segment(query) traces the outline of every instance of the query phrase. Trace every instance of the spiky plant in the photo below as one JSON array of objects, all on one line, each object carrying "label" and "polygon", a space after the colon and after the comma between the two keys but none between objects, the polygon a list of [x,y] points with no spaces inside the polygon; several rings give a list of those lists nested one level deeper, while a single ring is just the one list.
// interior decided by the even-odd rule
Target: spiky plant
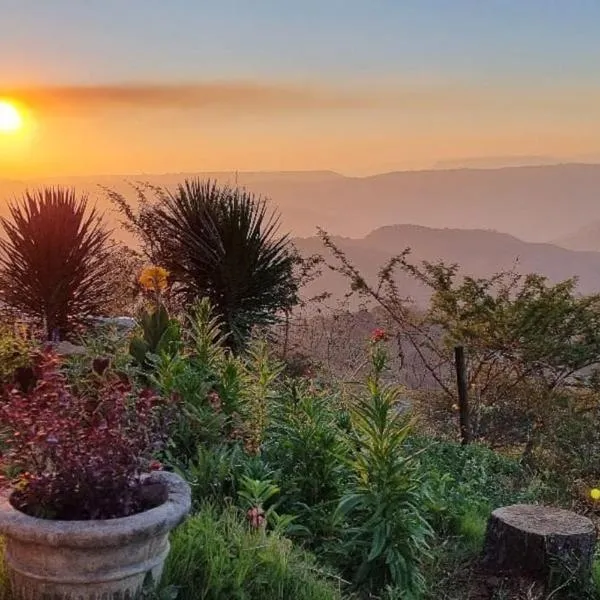
[{"label": "spiky plant", "polygon": [[150,187],[155,196],[155,201],[148,201],[142,189],[137,188],[140,204],[137,214],[127,203],[123,197],[113,193],[108,194],[124,216],[127,225],[138,237],[152,261],[168,269],[174,283],[172,292],[186,304],[190,304],[203,297],[209,298],[224,325],[230,346],[239,347],[248,336],[253,326],[271,323],[278,311],[289,308],[297,302],[297,283],[293,275],[294,258],[288,237],[278,235],[278,216],[268,209],[265,201],[239,188],[222,187],[211,181],[185,180],[173,194]]},{"label": "spiky plant", "polygon": [[110,277],[111,262],[109,258],[111,254],[110,233],[95,209],[88,209],[87,195],[78,195],[74,190],[57,187],[26,192],[20,200],[9,205],[9,217],[0,219],[5,234],[0,240],[0,300],[44,325],[48,339],[62,339],[78,325],[84,323],[113,299],[114,291]]}]

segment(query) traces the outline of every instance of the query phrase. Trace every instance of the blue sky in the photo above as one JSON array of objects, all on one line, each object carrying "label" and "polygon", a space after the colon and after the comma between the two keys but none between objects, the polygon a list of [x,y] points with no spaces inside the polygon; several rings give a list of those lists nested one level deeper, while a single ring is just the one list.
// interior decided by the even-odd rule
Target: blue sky
[{"label": "blue sky", "polygon": [[205,170],[256,170],[335,169],[349,174],[408,168],[426,168],[438,162],[475,158],[552,156],[565,160],[585,160],[600,153],[600,0],[0,0],[0,96],[21,104],[27,125],[20,136],[0,137],[0,175]]},{"label": "blue sky", "polygon": [[210,79],[328,80],[355,81],[373,80],[486,82],[492,80],[528,80],[600,83],[600,0],[141,0],[0,0],[0,71],[3,83],[88,83],[142,81],[194,81]]}]

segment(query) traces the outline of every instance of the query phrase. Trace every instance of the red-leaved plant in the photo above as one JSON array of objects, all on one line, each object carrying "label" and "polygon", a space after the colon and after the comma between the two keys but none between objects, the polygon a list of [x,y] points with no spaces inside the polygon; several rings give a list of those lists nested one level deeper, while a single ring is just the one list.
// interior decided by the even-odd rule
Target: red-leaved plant
[{"label": "red-leaved plant", "polygon": [[143,485],[142,474],[158,466],[152,458],[164,441],[164,411],[167,404],[150,390],[135,393],[128,380],[105,375],[98,378],[95,392],[82,395],[74,393],[60,369],[60,359],[48,349],[38,356],[35,365],[35,383],[24,390],[16,386],[6,388],[0,412],[4,466],[18,472],[11,498],[14,507],[29,515],[45,518],[67,520],[107,519],[132,515],[151,507],[147,487]]}]

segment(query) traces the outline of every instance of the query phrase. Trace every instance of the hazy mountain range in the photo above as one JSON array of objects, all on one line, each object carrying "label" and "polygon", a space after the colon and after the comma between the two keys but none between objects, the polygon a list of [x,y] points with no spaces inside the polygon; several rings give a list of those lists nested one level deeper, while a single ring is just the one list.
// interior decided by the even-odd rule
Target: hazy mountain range
[{"label": "hazy mountain range", "polygon": [[[62,184],[76,187],[90,196],[114,223],[115,217],[99,186],[104,186],[132,193],[126,181],[145,181],[170,188],[186,177],[200,176],[238,184],[269,198],[281,212],[283,230],[290,231],[301,251],[307,254],[324,252],[320,241],[314,236],[318,225],[337,237],[336,241],[368,276],[374,277],[378,267],[391,256],[411,246],[415,260],[442,260],[459,263],[468,274],[486,275],[515,266],[520,272],[539,272],[556,281],[579,276],[581,292],[600,292],[600,165],[567,164],[489,169],[465,169],[397,172],[368,177],[346,177],[333,172],[251,173],[219,173],[78,177],[56,180],[0,181],[0,199],[12,199],[28,187]],[[328,271],[325,279],[312,285],[314,294],[327,288],[340,297],[347,288],[347,283]],[[426,292],[412,281],[402,279],[404,292],[421,301],[426,298]],[[6,212],[6,203],[1,203],[0,212]]]},{"label": "hazy mountain range", "polygon": [[[380,228],[361,238],[333,237],[335,244],[342,249],[368,280],[375,282],[379,268],[392,256],[398,254],[407,247],[411,248],[412,261],[443,261],[450,264],[455,263],[459,264],[463,273],[476,276],[488,276],[503,270],[513,269],[521,273],[541,273],[555,283],[575,276],[579,278],[579,290],[583,293],[600,292],[600,252],[573,251],[550,244],[526,242],[510,235],[486,230],[436,229],[410,225],[396,225]],[[348,290],[348,283],[341,275],[325,270],[324,276],[309,286],[307,292],[312,296],[328,290],[338,299]],[[398,279],[403,294],[414,298],[418,304],[423,304],[428,298],[427,290],[411,278],[401,275]],[[335,262],[317,237],[295,239],[294,243],[304,255],[319,253],[325,256],[331,263]]]},{"label": "hazy mountain range", "polygon": [[185,177],[206,176],[242,185],[254,192],[269,197],[282,212],[282,226],[296,236],[311,236],[318,225],[335,234],[360,238],[378,227],[398,223],[407,223],[436,228],[489,229],[505,232],[525,240],[539,242],[559,240],[600,219],[600,164],[566,164],[486,169],[457,169],[395,172],[367,177],[347,177],[331,172],[253,173],[218,173],[81,177],[52,180],[33,180],[26,182],[0,181],[0,199],[7,199],[21,192],[27,186],[63,183],[89,192],[102,208],[108,208],[97,184],[128,191],[125,180],[149,181],[154,184],[172,186]]}]

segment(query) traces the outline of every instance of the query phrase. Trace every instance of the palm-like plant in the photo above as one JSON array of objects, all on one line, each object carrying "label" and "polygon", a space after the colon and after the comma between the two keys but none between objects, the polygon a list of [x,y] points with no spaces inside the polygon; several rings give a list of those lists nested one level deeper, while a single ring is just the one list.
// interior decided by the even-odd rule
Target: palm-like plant
[{"label": "palm-like plant", "polygon": [[0,300],[37,321],[45,327],[48,339],[57,340],[69,333],[76,326],[85,322],[111,300],[114,294],[110,276],[110,235],[95,209],[87,210],[87,196],[78,196],[74,190],[61,188],[47,188],[39,191],[25,193],[20,202],[12,203],[9,208],[9,218],[0,218],[5,235],[0,241]]},{"label": "palm-like plant", "polygon": [[297,284],[293,275],[294,257],[287,237],[278,235],[278,216],[269,211],[264,200],[238,188],[222,187],[211,181],[186,180],[172,193],[150,188],[156,194],[156,202],[149,202],[139,188],[140,208],[136,215],[123,198],[113,192],[108,194],[124,215],[129,229],[137,234],[151,260],[169,270],[173,284],[172,292],[188,305],[203,297],[208,297],[224,325],[230,346],[238,347],[245,340],[254,326],[273,322],[278,311],[289,308],[297,302]]}]

